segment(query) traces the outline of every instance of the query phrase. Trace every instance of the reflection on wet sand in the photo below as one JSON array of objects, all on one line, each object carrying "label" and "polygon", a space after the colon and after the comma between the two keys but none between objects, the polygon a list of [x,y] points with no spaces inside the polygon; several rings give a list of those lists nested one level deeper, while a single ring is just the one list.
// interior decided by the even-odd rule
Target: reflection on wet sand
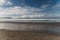
[{"label": "reflection on wet sand", "polygon": [[[0,23],[0,39],[3,40],[60,40],[60,27],[60,23],[10,23],[6,22],[8,23]],[[58,34],[59,34],[59,35],[55,35]]]},{"label": "reflection on wet sand", "polygon": [[60,31],[60,23],[0,23],[0,29],[5,29],[12,30],[16,30],[29,31],[45,31],[54,33],[58,33],[59,35]]},{"label": "reflection on wet sand", "polygon": [[28,31],[24,31],[12,30],[0,30],[0,40],[60,40],[60,36],[49,33],[43,33],[45,32],[41,33],[43,32],[38,32]]}]

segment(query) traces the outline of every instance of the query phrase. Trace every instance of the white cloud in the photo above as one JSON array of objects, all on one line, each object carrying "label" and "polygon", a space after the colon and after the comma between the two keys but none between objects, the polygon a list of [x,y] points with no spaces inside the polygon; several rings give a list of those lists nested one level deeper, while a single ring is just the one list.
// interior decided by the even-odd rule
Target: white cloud
[{"label": "white cloud", "polygon": [[[12,15],[19,15],[17,16],[22,15],[22,17],[28,16],[26,15],[28,14],[37,14],[35,15],[36,17],[38,13],[40,17],[41,16],[45,16],[45,15],[44,11],[42,14],[41,10],[42,11],[49,6],[51,5],[49,4],[44,4],[40,7],[43,9],[32,7],[26,6],[22,7],[20,6],[16,6],[3,9],[5,8],[2,8],[2,6],[0,6],[0,17],[5,16],[12,16],[10,15],[14,16]],[[9,1],[5,0],[0,0],[0,5],[11,5],[13,4]],[[60,7],[60,4],[57,4],[53,7]],[[31,16],[33,15],[29,15]]]},{"label": "white cloud", "polygon": [[[31,7],[27,6],[21,7],[22,6],[17,6],[6,8],[4,10],[4,8],[0,6],[0,17],[5,16],[11,16],[12,15],[13,17],[14,13],[16,15],[22,15],[23,16],[29,14],[42,14],[40,11],[44,10],[43,9]],[[8,0],[0,0],[0,5],[12,5],[12,3]],[[46,7],[46,6],[45,5],[45,7]]]},{"label": "white cloud", "polygon": [[4,5],[11,5],[13,4],[9,1],[6,1],[6,4]]},{"label": "white cloud", "polygon": [[25,8],[24,6],[24,8],[16,6],[8,8],[5,9],[1,8],[0,9],[0,16],[3,16],[15,14],[21,15],[25,14],[26,15],[32,13],[30,14],[34,14],[37,13],[35,14],[39,13],[40,15],[40,12],[37,12],[43,10],[41,9],[30,7],[30,10],[29,8]]},{"label": "white cloud", "polygon": [[0,5],[4,5],[6,2],[6,0],[0,0]]},{"label": "white cloud", "polygon": [[9,6],[13,4],[8,0],[0,0],[0,6],[7,5]]},{"label": "white cloud", "polygon": [[60,7],[60,3],[56,4],[53,8],[56,8]]},{"label": "white cloud", "polygon": [[40,7],[44,9],[50,6],[50,4],[44,4]]}]

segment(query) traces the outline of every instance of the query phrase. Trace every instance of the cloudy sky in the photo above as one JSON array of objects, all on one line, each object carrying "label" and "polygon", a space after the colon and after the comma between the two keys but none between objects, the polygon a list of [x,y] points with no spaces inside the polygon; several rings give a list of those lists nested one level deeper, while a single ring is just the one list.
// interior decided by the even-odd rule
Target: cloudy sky
[{"label": "cloudy sky", "polygon": [[30,15],[40,15],[47,16],[45,15],[50,16],[60,16],[60,0],[0,0],[0,17],[5,16],[17,16],[15,17],[19,16]]}]

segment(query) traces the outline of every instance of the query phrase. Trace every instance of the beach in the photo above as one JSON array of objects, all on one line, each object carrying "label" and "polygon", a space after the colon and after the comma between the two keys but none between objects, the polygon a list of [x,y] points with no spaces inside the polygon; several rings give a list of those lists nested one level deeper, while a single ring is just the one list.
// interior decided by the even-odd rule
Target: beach
[{"label": "beach", "polygon": [[57,22],[53,23],[38,23],[34,22],[36,23],[30,22],[0,22],[0,40],[60,40],[60,23]]}]

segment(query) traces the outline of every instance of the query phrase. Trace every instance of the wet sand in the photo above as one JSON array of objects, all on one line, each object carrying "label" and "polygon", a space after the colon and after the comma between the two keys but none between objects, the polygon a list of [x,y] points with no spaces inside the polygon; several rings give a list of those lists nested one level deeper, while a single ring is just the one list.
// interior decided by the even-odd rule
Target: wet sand
[{"label": "wet sand", "polygon": [[[0,40],[60,40],[60,35],[57,35],[56,33],[59,33],[60,34],[60,28],[59,27],[60,27],[60,23],[8,23],[6,24],[4,23],[4,27],[6,27],[7,26],[9,29],[10,27],[16,26],[16,27],[19,27],[20,28],[20,27],[23,27],[23,29],[26,29],[24,28],[26,26],[27,30],[24,30],[22,31],[22,30],[6,30],[6,29],[4,30],[4,29],[0,29]],[[41,31],[41,27],[42,27],[42,29],[45,29],[43,31]],[[0,24],[1,27],[3,27],[3,25]],[[32,27],[32,29],[29,28]],[[19,26],[17,26],[18,24]],[[59,29],[59,30],[56,29]],[[58,28],[57,27],[58,27]],[[39,29],[39,30],[38,30]],[[47,30],[46,29],[47,29]],[[49,29],[49,30],[48,30]],[[27,31],[28,30],[28,31]],[[57,30],[57,31],[56,30]],[[57,32],[58,31],[58,32]]]},{"label": "wet sand", "polygon": [[4,29],[13,30],[17,30],[30,31],[46,31],[54,33],[56,33],[60,34],[60,23],[27,23],[29,22],[23,23],[17,23],[19,22],[13,23],[8,22],[10,23],[6,22],[8,23],[1,23],[0,21],[0,29]]},{"label": "wet sand", "polygon": [[13,30],[15,31],[7,30],[0,30],[0,40],[60,40],[60,36],[55,35],[48,33],[37,32],[29,31],[21,31]]}]

